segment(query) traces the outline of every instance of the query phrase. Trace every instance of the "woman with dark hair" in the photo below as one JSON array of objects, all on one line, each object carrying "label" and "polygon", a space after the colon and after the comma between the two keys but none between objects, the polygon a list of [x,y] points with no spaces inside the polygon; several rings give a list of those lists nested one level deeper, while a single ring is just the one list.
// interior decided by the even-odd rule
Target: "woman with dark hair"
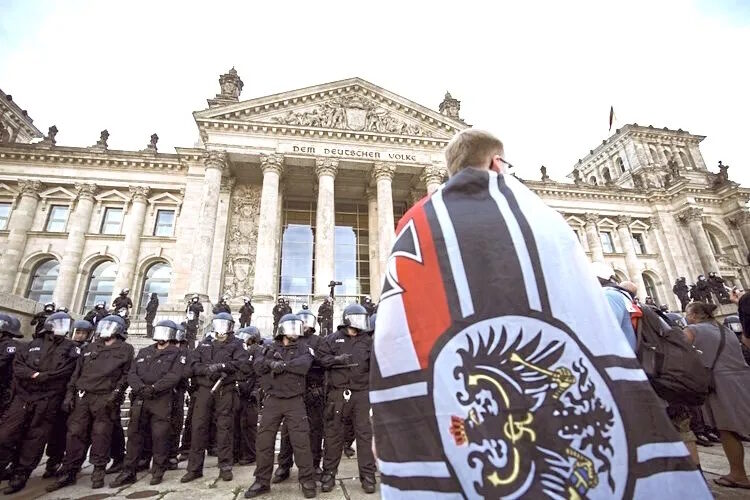
[{"label": "woman with dark hair", "polygon": [[718,306],[700,302],[693,302],[688,305],[686,311],[687,326],[684,331],[687,337],[697,349],[701,351],[704,365],[709,368],[713,367],[712,373],[714,389],[709,395],[703,408],[705,424],[718,429],[725,454],[730,464],[729,474],[714,480],[717,485],[733,488],[750,489],[750,483],[744,465],[744,448],[738,436],[750,434],[750,369],[745,362],[738,337],[721,326],[714,320],[714,313]]}]

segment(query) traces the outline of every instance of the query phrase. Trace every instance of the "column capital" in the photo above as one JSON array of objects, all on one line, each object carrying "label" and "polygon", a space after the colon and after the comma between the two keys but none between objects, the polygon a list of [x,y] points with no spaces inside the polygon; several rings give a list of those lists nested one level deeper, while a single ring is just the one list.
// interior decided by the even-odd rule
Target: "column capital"
[{"label": "column capital", "polygon": [[423,170],[419,178],[427,184],[434,183],[441,184],[447,172],[445,168],[439,165],[427,165]]},{"label": "column capital", "polygon": [[315,172],[318,178],[327,175],[335,178],[338,170],[339,160],[334,158],[325,158],[319,157],[315,159]]},{"label": "column capital", "polygon": [[589,212],[583,214],[583,217],[587,225],[588,224],[592,224],[596,225],[599,219],[599,215],[594,213]]},{"label": "column capital", "polygon": [[260,163],[261,169],[264,174],[270,171],[276,172],[280,176],[283,171],[283,165],[284,159],[283,155],[278,154],[274,153],[261,153]]},{"label": "column capital", "polygon": [[138,186],[132,185],[128,187],[131,194],[131,200],[134,201],[145,202],[150,191],[150,188],[147,186]]},{"label": "column capital", "polygon": [[395,165],[385,162],[374,162],[372,170],[372,175],[376,181],[384,179],[391,181],[395,173]]},{"label": "column capital", "polygon": [[629,228],[629,226],[632,222],[632,217],[627,215],[620,215],[616,217],[617,227],[619,228],[623,228],[621,227]]},{"label": "column capital", "polygon": [[203,159],[205,168],[214,168],[219,169],[222,173],[226,170],[227,166],[227,153],[223,151],[209,150],[204,152]]},{"label": "column capital", "polygon": [[18,190],[21,195],[27,195],[39,198],[39,193],[42,188],[42,184],[39,180],[23,179],[18,179]]},{"label": "column capital", "polygon": [[677,218],[684,223],[688,223],[696,221],[702,222],[703,209],[699,207],[688,207],[677,215]]},{"label": "column capital", "polygon": [[750,211],[746,210],[742,210],[735,213],[727,217],[726,216],[726,220],[730,225],[738,227],[745,224],[750,223]]},{"label": "column capital", "polygon": [[98,188],[95,184],[79,183],[75,183],[75,188],[77,195],[77,199],[83,199],[94,200],[94,196]]}]

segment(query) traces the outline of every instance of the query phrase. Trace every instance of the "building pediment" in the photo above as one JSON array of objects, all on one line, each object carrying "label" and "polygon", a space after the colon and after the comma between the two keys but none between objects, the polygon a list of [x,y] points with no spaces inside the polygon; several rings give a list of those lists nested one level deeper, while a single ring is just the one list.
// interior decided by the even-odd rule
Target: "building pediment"
[{"label": "building pediment", "polygon": [[415,138],[448,140],[457,132],[467,127],[464,123],[448,117],[358,78],[337,82],[216,107],[194,113],[195,118],[200,127],[216,127],[217,123],[224,127],[231,127],[253,125],[268,126],[302,135],[307,131],[346,131],[368,135],[397,136]]}]

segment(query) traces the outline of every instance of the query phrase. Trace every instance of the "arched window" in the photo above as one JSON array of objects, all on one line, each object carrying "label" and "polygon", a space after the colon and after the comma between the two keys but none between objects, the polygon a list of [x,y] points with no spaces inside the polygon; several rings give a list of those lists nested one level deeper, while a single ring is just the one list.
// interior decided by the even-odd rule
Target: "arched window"
[{"label": "arched window", "polygon": [[140,310],[144,312],[152,293],[156,293],[159,301],[160,307],[164,305],[168,299],[168,292],[171,278],[172,270],[171,266],[167,263],[163,262],[157,262],[150,266],[146,272],[141,294],[140,305]]},{"label": "arched window", "polygon": [[662,303],[658,293],[656,285],[652,277],[645,273],[643,273],[642,276],[647,295],[651,297],[656,304],[660,304]]},{"label": "arched window", "polygon": [[594,185],[598,185],[597,180],[595,176],[591,176],[589,180],[590,184]]},{"label": "arched window", "polygon": [[107,308],[111,307],[110,300],[113,291],[115,278],[117,271],[117,265],[111,261],[104,261],[95,266],[90,275],[86,289],[85,299],[81,311],[82,313],[87,311],[94,307],[97,302],[101,301],[105,302]]},{"label": "arched window", "polygon": [[608,168],[604,168],[603,172],[603,176],[605,183],[609,183],[612,181],[612,177],[611,176],[610,171]]},{"label": "arched window", "polygon": [[715,255],[721,255],[722,253],[721,245],[719,243],[718,239],[715,234],[714,234],[709,230],[705,230],[711,249]]},{"label": "arched window", "polygon": [[59,262],[54,259],[48,259],[37,265],[33,273],[25,297],[41,303],[51,302],[56,284],[59,272]]},{"label": "arched window", "polygon": [[621,173],[625,173],[625,167],[622,158],[618,157],[617,159],[616,157],[615,163],[620,172]]}]

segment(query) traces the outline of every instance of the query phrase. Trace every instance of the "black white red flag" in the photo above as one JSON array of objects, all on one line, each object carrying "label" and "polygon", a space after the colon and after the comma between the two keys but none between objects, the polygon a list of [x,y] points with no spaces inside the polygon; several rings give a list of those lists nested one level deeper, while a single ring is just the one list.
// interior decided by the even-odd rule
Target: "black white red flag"
[{"label": "black white red flag", "polygon": [[420,201],[400,221],[385,273],[377,319],[371,385],[374,430],[383,498],[436,499],[451,498],[711,498],[702,476],[697,472],[613,317],[577,238],[562,217],[513,177],[467,168],[455,175],[433,195]]}]

